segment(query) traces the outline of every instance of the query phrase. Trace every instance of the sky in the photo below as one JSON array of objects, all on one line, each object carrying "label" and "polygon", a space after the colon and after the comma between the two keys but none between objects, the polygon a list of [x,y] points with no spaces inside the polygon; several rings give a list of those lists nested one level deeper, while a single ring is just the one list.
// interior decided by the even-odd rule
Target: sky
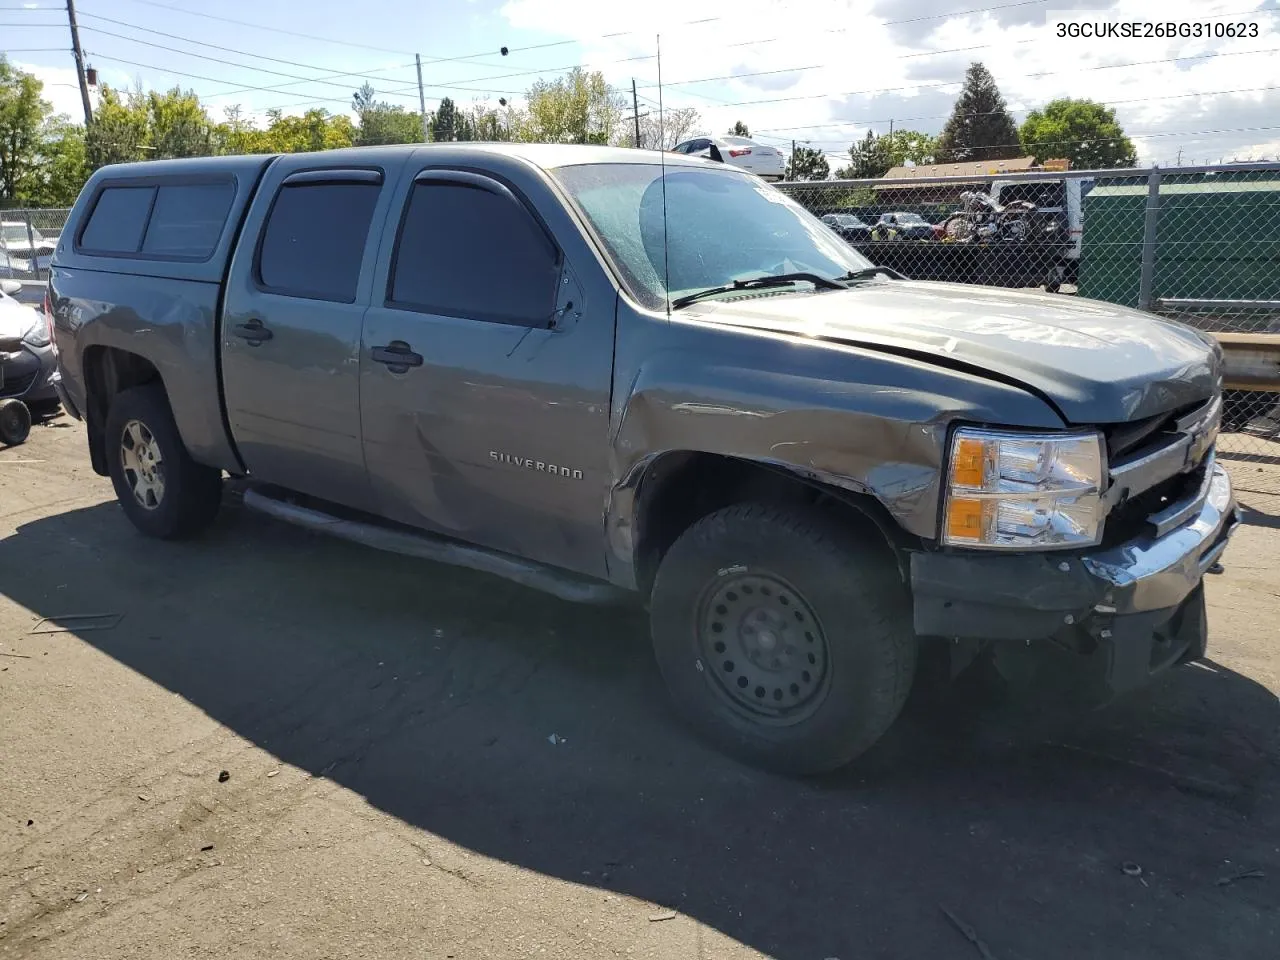
[{"label": "sky", "polygon": [[[640,112],[691,106],[700,114],[702,132],[723,132],[742,119],[757,139],[788,149],[793,139],[829,154],[834,164],[867,129],[912,128],[936,134],[946,120],[969,62],[981,59],[993,74],[1016,120],[1058,96],[1087,97],[1112,105],[1143,162],[1166,165],[1280,157],[1280,0],[646,0],[638,4],[609,4],[594,0],[309,0],[224,0],[215,6],[192,0],[77,0],[81,42],[101,81],[116,86],[181,87],[196,91],[215,116],[234,104],[253,117],[275,107],[294,114],[313,107],[348,111],[351,91],[368,81],[386,101],[418,108],[414,53],[420,54],[428,110],[446,96],[462,104],[505,97],[517,104],[530,83],[577,66],[599,70],[629,99],[634,79]],[[0,0],[0,51],[46,83],[44,94],[58,112],[82,116],[64,8],[55,0]],[[1240,24],[1257,37],[1059,38],[1056,24],[1065,18],[1082,22],[1199,23],[1209,30]]]}]

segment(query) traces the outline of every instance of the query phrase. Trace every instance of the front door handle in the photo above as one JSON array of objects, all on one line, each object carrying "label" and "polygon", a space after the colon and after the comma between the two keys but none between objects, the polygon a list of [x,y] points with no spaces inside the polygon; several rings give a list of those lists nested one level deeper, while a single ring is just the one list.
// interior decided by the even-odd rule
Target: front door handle
[{"label": "front door handle", "polygon": [[234,326],[233,331],[235,335],[247,341],[252,346],[257,346],[273,337],[272,331],[264,327],[260,319],[255,318]]},{"label": "front door handle", "polygon": [[411,345],[403,341],[396,340],[385,346],[372,347],[370,355],[373,361],[385,364],[391,372],[398,373],[407,372],[409,368],[422,366],[424,361],[421,355],[412,351]]}]

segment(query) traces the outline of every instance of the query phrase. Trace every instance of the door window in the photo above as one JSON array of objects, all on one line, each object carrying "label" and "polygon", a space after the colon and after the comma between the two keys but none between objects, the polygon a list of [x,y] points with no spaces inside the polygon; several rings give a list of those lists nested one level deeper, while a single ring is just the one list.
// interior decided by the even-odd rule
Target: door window
[{"label": "door window", "polygon": [[294,297],[348,303],[355,301],[358,281],[380,185],[373,179],[359,182],[305,180],[282,185],[268,216],[258,254],[257,274],[261,286],[268,291]]},{"label": "door window", "polygon": [[492,189],[467,182],[443,179],[415,182],[405,213],[391,271],[388,295],[389,305],[435,314],[528,326],[549,326],[555,307],[560,270],[559,253],[543,228],[521,202],[495,182]]}]

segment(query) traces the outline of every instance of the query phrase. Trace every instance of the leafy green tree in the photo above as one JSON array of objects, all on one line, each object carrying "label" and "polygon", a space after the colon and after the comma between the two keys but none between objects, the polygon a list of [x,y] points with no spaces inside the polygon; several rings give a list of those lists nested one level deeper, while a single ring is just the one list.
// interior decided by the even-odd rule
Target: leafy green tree
[{"label": "leafy green tree", "polygon": [[311,109],[301,116],[288,116],[277,110],[268,112],[268,125],[257,145],[263,148],[252,152],[286,153],[305,152],[342,148],[353,146],[357,131],[350,118],[344,115],[333,115],[323,109]]},{"label": "leafy green tree", "polygon": [[422,117],[400,106],[377,100],[373,87],[367,83],[353,94],[352,110],[357,114],[357,130],[355,145],[414,143],[423,141]]},{"label": "leafy green tree", "polygon": [[894,164],[886,137],[877,137],[872,130],[868,130],[862,140],[854,143],[849,149],[850,164],[837,170],[836,179],[866,179],[882,177]]},{"label": "leafy green tree", "polygon": [[981,62],[973,62],[968,69],[963,88],[939,139],[936,159],[939,163],[1008,159],[1020,156],[1021,148],[1017,128],[991,73]]},{"label": "leafy green tree", "polygon": [[1117,121],[1114,110],[1094,101],[1081,99],[1061,98],[1031,112],[1023,123],[1019,134],[1024,151],[1041,163],[1048,159],[1069,159],[1073,169],[1101,169],[1117,167],[1133,167],[1136,163],[1136,150]]},{"label": "leafy green tree", "polygon": [[937,148],[937,138],[918,131],[903,129],[884,136],[876,136],[870,129],[862,140],[855,143],[849,148],[850,164],[835,171],[837,179],[866,179],[883,177],[891,168],[913,164],[933,163]]},{"label": "leafy green tree", "polygon": [[819,181],[828,179],[829,173],[829,165],[827,159],[820,151],[805,146],[797,145],[791,157],[787,169],[787,180]]},{"label": "leafy green tree", "polygon": [[588,72],[577,67],[555,80],[538,80],[529,89],[526,96],[527,106],[522,123],[514,138],[526,142],[576,143],[608,144],[622,141],[627,137],[622,122],[625,102],[599,71]]},{"label": "leafy green tree", "polygon": [[429,124],[431,131],[431,141],[436,142],[451,142],[463,139],[459,134],[464,133],[462,120],[453,101],[445,96],[430,117]]},{"label": "leafy green tree", "polygon": [[64,114],[45,119],[43,130],[40,161],[24,197],[25,202],[35,206],[69,206],[73,204],[89,174],[83,126],[72,123]]},{"label": "leafy green tree", "polygon": [[739,119],[728,132],[728,135],[749,138],[750,134],[748,126]]},{"label": "leafy green tree", "polygon": [[195,93],[175,87],[163,93],[152,91],[146,95],[146,108],[152,159],[159,159],[209,156],[214,150],[214,126]]},{"label": "leafy green tree", "polygon": [[20,199],[30,182],[40,161],[43,124],[52,107],[41,98],[42,84],[35,76],[12,67],[4,57],[0,54],[0,199]]},{"label": "leafy green tree", "polygon": [[149,120],[145,97],[139,90],[123,96],[115,89],[104,84],[100,89],[99,100],[92,123],[85,136],[87,157],[90,168],[95,169],[110,164],[139,161],[148,158],[150,151]]}]

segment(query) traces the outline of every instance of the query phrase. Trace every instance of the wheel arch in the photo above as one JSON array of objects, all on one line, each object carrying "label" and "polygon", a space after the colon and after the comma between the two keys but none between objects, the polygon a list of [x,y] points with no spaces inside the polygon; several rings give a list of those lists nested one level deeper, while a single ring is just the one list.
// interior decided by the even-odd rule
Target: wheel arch
[{"label": "wheel arch", "polygon": [[908,561],[905,552],[915,539],[901,530],[883,505],[872,495],[853,491],[788,465],[693,450],[672,450],[649,459],[635,482],[630,523],[630,557],[637,590],[647,600],[662,558],[681,533],[708,514],[732,504],[752,501],[817,506],[831,511],[833,521],[855,529],[863,540],[885,548],[906,583]]},{"label": "wheel arch", "polygon": [[159,370],[153,362],[141,355],[118,347],[96,344],[85,348],[80,362],[85,384],[85,408],[84,413],[88,434],[91,463],[95,473],[101,476],[108,476],[105,430],[107,414],[114,398],[125,390],[157,382],[168,393]]}]

